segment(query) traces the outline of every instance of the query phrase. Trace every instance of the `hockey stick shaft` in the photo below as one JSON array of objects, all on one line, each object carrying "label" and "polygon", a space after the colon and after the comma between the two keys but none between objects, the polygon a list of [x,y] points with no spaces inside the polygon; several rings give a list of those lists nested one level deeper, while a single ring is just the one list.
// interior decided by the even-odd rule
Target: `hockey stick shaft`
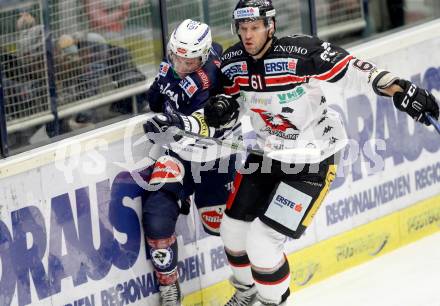
[{"label": "hockey stick shaft", "polygon": [[440,135],[440,123],[430,115],[429,114],[425,114],[428,120],[435,128]]},{"label": "hockey stick shaft", "polygon": [[236,151],[246,152],[262,156],[266,155],[264,151],[259,149],[255,149],[251,147],[247,147],[243,144],[242,140],[234,138],[221,140],[217,138],[207,136],[203,136],[199,134],[175,128],[172,132],[180,136],[192,138],[202,142],[205,140],[212,142],[207,145],[214,143],[213,142],[220,146],[226,147]]},{"label": "hockey stick shaft", "polygon": [[273,159],[277,159],[288,156],[290,157],[292,162],[295,160],[298,162],[309,162],[311,158],[316,158],[320,156],[321,152],[316,149],[301,148],[295,149],[283,149],[267,152],[260,149],[255,149],[250,146],[245,146],[242,140],[237,138],[233,139],[224,139],[222,140],[215,138],[207,136],[202,136],[196,133],[185,131],[178,129],[173,129],[173,133],[180,136],[192,138],[202,142],[206,139],[208,141],[207,145],[211,145],[214,143],[220,146],[228,148],[234,151],[245,152],[261,156],[265,156]]}]

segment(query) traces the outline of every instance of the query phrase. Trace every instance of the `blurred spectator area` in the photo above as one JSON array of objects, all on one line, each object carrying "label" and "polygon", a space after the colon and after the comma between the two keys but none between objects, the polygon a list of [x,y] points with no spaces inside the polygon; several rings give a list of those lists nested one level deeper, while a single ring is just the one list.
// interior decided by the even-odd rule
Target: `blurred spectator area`
[{"label": "blurred spectator area", "polygon": [[[142,92],[155,77],[165,43],[162,39],[162,24],[166,25],[169,34],[181,20],[188,18],[204,21],[211,25],[214,39],[226,48],[236,42],[237,38],[231,32],[232,12],[237,0],[51,0],[44,1],[34,0],[22,1],[0,0],[0,52],[1,78],[6,122],[13,147],[29,144],[30,137],[38,130],[46,126],[46,136],[52,137],[57,134],[53,124],[55,105],[60,119],[61,133],[67,133],[87,123],[95,124],[122,115],[132,114],[143,110],[146,103],[142,97]],[[400,26],[432,19],[440,16],[440,0],[315,0],[318,36],[336,43],[349,43]],[[305,12],[301,10],[300,1],[284,0],[273,0],[277,13],[277,36],[283,36],[303,32],[301,19]],[[166,5],[166,16],[160,16],[159,1]],[[50,84],[54,84],[54,88],[50,91]]]},{"label": "blurred spectator area", "polygon": [[[81,121],[93,124],[119,115],[133,113],[133,102],[128,91],[135,86],[143,86],[147,91],[147,78],[152,79],[156,73],[156,64],[161,56],[152,49],[155,41],[152,35],[151,8],[148,1],[139,1],[63,0],[59,1],[49,0],[47,7],[43,7],[41,1],[11,2],[0,1],[0,49],[3,101],[9,137],[9,146],[13,148],[30,144],[30,138],[36,130],[49,123],[47,133],[49,137],[56,135],[53,123],[53,103],[64,121],[81,117]],[[61,132],[69,132],[73,129],[64,122],[60,122]],[[138,94],[139,102],[138,109],[145,105],[142,95]],[[110,99],[116,92],[122,97],[116,101]],[[49,80],[54,80],[55,89],[51,93]],[[74,111],[80,105],[82,110]],[[73,122],[74,128],[79,126]]]},{"label": "blurred spectator area", "polygon": [[324,38],[338,35],[342,35],[349,32],[353,32],[364,29],[366,26],[366,20],[364,14],[365,14],[362,0],[316,0],[316,15],[318,32],[318,36]]}]

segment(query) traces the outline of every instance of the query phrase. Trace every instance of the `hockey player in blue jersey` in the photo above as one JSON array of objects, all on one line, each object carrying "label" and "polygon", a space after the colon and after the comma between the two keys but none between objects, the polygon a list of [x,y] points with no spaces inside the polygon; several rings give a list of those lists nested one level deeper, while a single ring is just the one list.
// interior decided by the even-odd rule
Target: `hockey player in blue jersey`
[{"label": "hockey player in blue jersey", "polygon": [[[177,261],[178,249],[175,233],[176,222],[180,213],[188,213],[189,207],[187,200],[189,195],[194,194],[194,199],[205,231],[218,236],[220,223],[228,194],[228,188],[233,185],[235,158],[231,157],[225,173],[221,173],[217,170],[204,171],[200,173],[200,182],[194,179],[192,172],[194,159],[187,151],[178,153],[172,148],[156,160],[149,182],[150,185],[161,185],[160,189],[150,193],[143,203],[143,225],[146,238],[146,245],[160,285],[160,295],[161,305],[180,305],[182,297],[178,281]],[[145,132],[153,136],[162,137],[163,127],[189,125],[201,132],[206,126],[202,115],[194,112],[202,109],[209,97],[219,92],[219,74],[221,47],[212,42],[210,28],[206,24],[186,19],[171,34],[167,49],[167,57],[160,65],[159,73],[147,94],[150,107],[153,112],[161,113],[148,120],[144,127]]]}]

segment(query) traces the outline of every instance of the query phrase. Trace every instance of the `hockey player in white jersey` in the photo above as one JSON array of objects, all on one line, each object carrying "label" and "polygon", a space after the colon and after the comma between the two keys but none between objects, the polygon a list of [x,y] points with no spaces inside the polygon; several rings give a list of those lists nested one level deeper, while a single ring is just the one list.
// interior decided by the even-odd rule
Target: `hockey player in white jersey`
[{"label": "hockey player in white jersey", "polygon": [[355,57],[343,49],[314,37],[300,35],[278,38],[274,36],[276,28],[275,10],[270,0],[240,0],[233,13],[234,25],[240,41],[223,53],[221,69],[225,95],[213,96],[204,109],[206,122],[212,127],[221,128],[239,120],[242,114],[249,115],[259,144],[271,158],[250,154],[243,169],[237,172],[233,190],[229,197],[220,230],[228,260],[233,272],[231,283],[237,290],[226,305],[233,306],[251,305],[257,300],[264,305],[283,305],[289,295],[290,273],[289,266],[283,247],[286,236],[298,239],[310,224],[327,193],[336,173],[337,154],[346,144],[346,136],[339,115],[327,108],[326,99],[320,87],[323,82],[330,82],[342,88],[357,90],[367,88],[379,95],[389,96],[398,109],[405,112],[417,121],[430,125],[425,114],[430,113],[436,120],[439,115],[439,107],[432,94],[410,82]]}]

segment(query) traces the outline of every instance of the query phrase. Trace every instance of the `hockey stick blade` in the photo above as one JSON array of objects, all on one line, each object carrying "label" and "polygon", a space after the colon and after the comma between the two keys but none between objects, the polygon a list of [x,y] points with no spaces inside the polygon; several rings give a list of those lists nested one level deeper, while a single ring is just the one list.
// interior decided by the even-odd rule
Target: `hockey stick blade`
[{"label": "hockey stick blade", "polygon": [[434,126],[438,133],[440,134],[440,122],[439,122],[430,115],[429,114],[425,114],[425,115],[430,123]]}]

